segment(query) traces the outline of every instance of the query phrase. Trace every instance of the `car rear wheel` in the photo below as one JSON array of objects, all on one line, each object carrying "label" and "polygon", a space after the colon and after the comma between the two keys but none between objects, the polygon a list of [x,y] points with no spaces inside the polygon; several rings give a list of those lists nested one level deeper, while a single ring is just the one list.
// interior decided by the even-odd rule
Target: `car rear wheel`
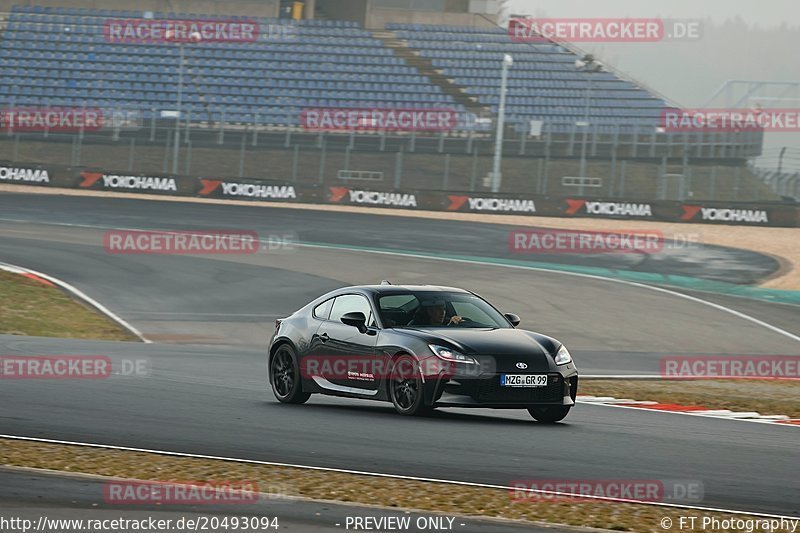
[{"label": "car rear wheel", "polygon": [[423,384],[419,365],[413,357],[404,354],[395,360],[390,374],[389,387],[389,395],[395,409],[399,414],[408,416],[423,415],[428,413],[433,409],[424,403]]},{"label": "car rear wheel", "polygon": [[288,344],[283,344],[278,349],[272,359],[270,367],[270,380],[273,392],[278,400],[283,403],[297,404],[301,404],[307,401],[310,397],[310,393],[303,392],[302,389],[299,369],[294,351]]},{"label": "car rear wheel", "polygon": [[528,408],[528,411],[535,420],[541,423],[555,423],[564,419],[570,411],[571,406],[549,406],[545,407],[532,407]]}]

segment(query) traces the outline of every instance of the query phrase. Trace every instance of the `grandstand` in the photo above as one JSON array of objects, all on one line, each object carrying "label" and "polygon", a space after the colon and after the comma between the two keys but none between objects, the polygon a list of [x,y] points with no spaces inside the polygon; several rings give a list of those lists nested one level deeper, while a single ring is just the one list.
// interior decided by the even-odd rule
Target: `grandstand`
[{"label": "grandstand", "polygon": [[[172,13],[119,10],[114,0],[96,1],[97,9],[44,3],[10,7],[0,43],[0,98],[6,107],[56,107],[97,108],[129,119],[104,131],[75,134],[5,132],[0,143],[0,159],[67,163],[131,172],[167,172],[172,130],[183,129],[179,173],[192,175],[192,168],[227,176],[297,180],[318,183],[337,182],[344,170],[365,171],[386,177],[371,186],[474,190],[485,188],[493,144],[492,125],[498,113],[500,60],[508,52],[516,61],[510,73],[503,166],[505,191],[574,195],[565,177],[577,177],[581,147],[588,158],[587,175],[601,177],[603,195],[659,197],[713,195],[720,197],[769,198],[775,195],[750,175],[744,161],[761,153],[762,135],[753,133],[703,134],[671,134],[658,131],[659,115],[670,103],[631,80],[610,71],[580,71],[574,67],[579,52],[557,43],[517,43],[487,15],[470,11],[470,2],[377,1],[307,2],[301,18],[284,2],[265,2],[253,17],[245,9],[231,15],[199,12]],[[320,134],[303,131],[300,117],[307,108],[379,108],[452,109],[460,119],[449,132],[335,132]],[[261,28],[256,42],[111,42],[106,27],[109,20],[251,20]],[[422,24],[419,19],[465,22],[470,25]],[[675,191],[664,176],[683,176]],[[541,134],[531,136],[531,122],[542,124]],[[70,145],[69,151],[51,145]]]},{"label": "grandstand", "polygon": [[[598,131],[613,132],[619,127],[622,131],[640,126],[653,129],[658,126],[662,110],[672,105],[628,81],[620,79],[610,72],[594,72],[580,71],[575,68],[576,55],[559,44],[510,43],[508,30],[504,28],[454,27],[439,25],[403,24],[387,24],[387,29],[394,30],[397,39],[407,41],[407,46],[419,51],[421,57],[428,58],[433,66],[462,87],[482,104],[491,106],[491,112],[497,114],[499,99],[499,81],[496,70],[503,53],[512,54],[515,64],[510,73],[507,114],[520,132],[525,132],[531,120],[541,120],[548,124],[553,132],[569,132],[577,122],[586,119],[598,126]],[[588,102],[589,83],[593,84]]]}]

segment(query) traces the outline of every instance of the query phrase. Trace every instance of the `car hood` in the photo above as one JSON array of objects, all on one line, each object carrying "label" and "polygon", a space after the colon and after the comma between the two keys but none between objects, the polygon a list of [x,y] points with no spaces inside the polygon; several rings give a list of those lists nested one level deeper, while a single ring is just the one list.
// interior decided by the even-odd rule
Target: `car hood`
[{"label": "car hood", "polygon": [[560,343],[549,337],[529,331],[509,328],[463,328],[448,327],[444,328],[406,328],[406,331],[412,332],[432,344],[449,344],[464,354],[503,356],[549,356]]}]

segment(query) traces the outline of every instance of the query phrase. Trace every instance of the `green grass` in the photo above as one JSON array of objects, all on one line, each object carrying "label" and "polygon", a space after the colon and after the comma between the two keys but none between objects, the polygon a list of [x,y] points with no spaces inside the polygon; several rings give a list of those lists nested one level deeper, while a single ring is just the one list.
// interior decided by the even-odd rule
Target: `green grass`
[{"label": "green grass", "polygon": [[136,337],[114,322],[82,303],[74,300],[58,288],[17,274],[0,271],[0,334],[103,340],[136,341]]}]

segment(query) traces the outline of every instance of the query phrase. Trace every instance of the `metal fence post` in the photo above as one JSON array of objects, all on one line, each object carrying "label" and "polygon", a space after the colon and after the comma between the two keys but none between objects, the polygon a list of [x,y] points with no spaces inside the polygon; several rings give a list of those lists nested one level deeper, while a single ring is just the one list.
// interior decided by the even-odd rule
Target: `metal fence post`
[{"label": "metal fence post", "polygon": [[450,168],[450,162],[451,154],[445,154],[444,163],[443,190],[448,190],[448,184]]},{"label": "metal fence post", "polygon": [[538,169],[536,186],[535,191],[537,193],[542,194],[545,160],[544,158],[539,158],[538,163]]},{"label": "metal fence post", "polygon": [[710,199],[715,201],[716,197],[716,182],[718,169],[718,165],[713,165],[711,170],[710,183]]},{"label": "metal fence post", "polygon": [[156,126],[156,122],[155,118],[156,116],[156,112],[155,108],[151,108],[150,134],[150,140],[152,143],[155,139]]},{"label": "metal fence post", "polygon": [[625,186],[626,176],[627,164],[627,160],[623,160],[621,164],[620,182],[619,187],[619,197],[625,197]]},{"label": "metal fence post", "polygon": [[187,141],[186,154],[185,174],[190,174],[191,170],[192,154],[192,147],[193,145],[191,140]]},{"label": "metal fence post", "polygon": [[188,144],[190,140],[190,135],[191,127],[190,129],[191,119],[191,114],[192,112],[191,107],[186,111],[186,117],[184,131],[183,136],[183,140],[184,144]]},{"label": "metal fence post", "polygon": [[477,144],[474,148],[471,174],[470,183],[470,191],[475,191],[476,181],[477,176],[478,154],[478,148]]},{"label": "metal fence post", "polygon": [[128,166],[127,171],[132,172],[133,171],[135,148],[135,142],[136,140],[135,137],[130,139],[129,146],[129,151]]},{"label": "metal fence post", "polygon": [[394,184],[394,188],[399,189],[401,185],[403,168],[403,153],[402,149],[396,153],[395,161]]},{"label": "metal fence post", "polygon": [[258,112],[255,115],[255,121],[253,135],[251,144],[253,145],[251,146],[257,146],[257,142],[259,130],[260,122],[260,116]]},{"label": "metal fence post", "polygon": [[[78,134],[80,135],[76,138],[75,159],[75,165],[78,166],[81,164],[81,160],[82,142],[83,138],[82,134]],[[81,131],[82,133],[82,128]]]},{"label": "metal fence post", "polygon": [[568,157],[574,157],[574,148],[576,133],[576,127],[574,124],[570,132],[567,154]]},{"label": "metal fence post", "polygon": [[171,142],[172,136],[168,134],[165,137],[165,150],[163,164],[162,169],[162,173],[166,174],[168,166],[168,159],[170,151],[171,146]]},{"label": "metal fence post", "polygon": [[298,166],[299,156],[299,152],[300,146],[295,144],[293,153],[292,170],[291,178],[293,182],[297,181]]},{"label": "metal fence post", "polygon": [[349,145],[345,147],[345,155],[344,170],[350,170],[351,147]]},{"label": "metal fence post", "polygon": [[238,171],[238,177],[242,178],[244,174],[244,166],[246,151],[246,138],[247,136],[245,131],[241,136],[240,149]]},{"label": "metal fence post", "polygon": [[120,138],[120,119],[121,121],[120,114],[121,114],[119,110],[117,110],[117,114],[113,121],[114,125],[112,136],[112,141],[118,141]]},{"label": "metal fence post", "polygon": [[320,158],[319,174],[318,181],[321,185],[324,181],[324,176],[326,159],[327,145],[327,139],[324,139],[322,142]]},{"label": "metal fence post", "polygon": [[611,175],[609,185],[609,197],[613,197],[616,179],[617,171],[617,152],[616,137],[614,143],[612,147],[611,164]]},{"label": "metal fence post", "polygon": [[679,189],[678,200],[682,201],[686,199],[687,193],[687,175],[689,171],[688,158],[688,153],[684,152],[683,164],[682,173],[680,179],[680,184]]},{"label": "metal fence post", "polygon": [[219,127],[218,138],[217,144],[223,144],[224,140],[224,135],[225,115],[225,111],[222,111],[219,123]]},{"label": "metal fence post", "polygon": [[656,156],[656,150],[657,132],[653,132],[651,135],[650,154],[649,154],[651,158],[655,158]]},{"label": "metal fence post", "polygon": [[[14,134],[13,127],[14,120],[7,120],[7,136],[10,137]],[[12,95],[10,105],[10,109],[15,109],[15,97],[13,96]]]}]

